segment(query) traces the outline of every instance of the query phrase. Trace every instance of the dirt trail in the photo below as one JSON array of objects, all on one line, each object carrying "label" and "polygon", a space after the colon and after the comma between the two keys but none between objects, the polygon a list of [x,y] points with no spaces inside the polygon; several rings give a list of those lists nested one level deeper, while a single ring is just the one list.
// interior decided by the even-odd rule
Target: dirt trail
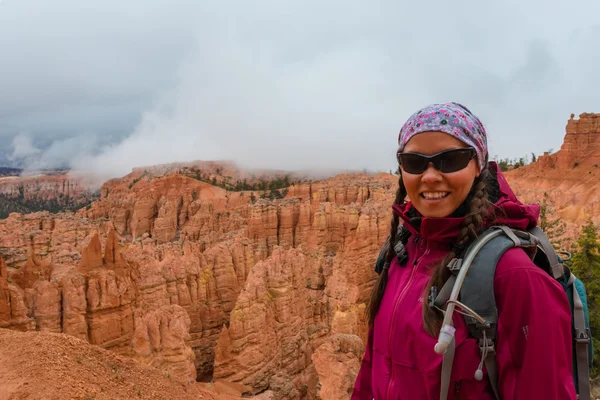
[{"label": "dirt trail", "polygon": [[232,400],[236,398],[214,393],[197,383],[185,384],[156,369],[142,365],[134,361],[67,335],[41,332],[17,332],[0,328],[0,400],[41,399],[81,399],[85,400],[120,399],[223,400]]}]

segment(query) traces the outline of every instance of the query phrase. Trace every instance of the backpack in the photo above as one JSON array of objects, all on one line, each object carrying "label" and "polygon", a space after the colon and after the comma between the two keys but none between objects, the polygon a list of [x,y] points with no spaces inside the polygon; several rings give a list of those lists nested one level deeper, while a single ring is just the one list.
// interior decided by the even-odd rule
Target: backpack
[{"label": "backpack", "polygon": [[[478,339],[483,361],[475,374],[475,379],[482,379],[482,364],[485,363],[491,385],[497,399],[500,399],[497,386],[498,379],[494,346],[498,317],[494,294],[494,277],[497,264],[502,255],[511,248],[516,247],[522,248],[537,266],[541,268],[559,282],[565,291],[570,304],[572,318],[573,354],[573,377],[579,400],[590,400],[591,394],[589,372],[592,366],[593,351],[585,286],[570,270],[564,262],[570,260],[570,254],[565,252],[556,253],[544,232],[538,227],[525,231],[516,230],[505,226],[493,226],[481,234],[464,252],[462,258],[454,259],[447,265],[452,274],[446,283],[439,291],[434,286],[428,298],[429,306],[444,309],[451,314],[457,304],[463,310],[468,311],[464,315],[470,335]],[[440,400],[446,400],[448,392],[454,352],[454,342],[453,337],[443,359]],[[385,260],[390,240],[389,236],[376,261],[375,271],[379,273],[388,266]],[[406,253],[401,239],[405,239],[405,235],[398,234],[394,248],[400,260],[406,259]],[[566,256],[562,259],[559,254]]]}]

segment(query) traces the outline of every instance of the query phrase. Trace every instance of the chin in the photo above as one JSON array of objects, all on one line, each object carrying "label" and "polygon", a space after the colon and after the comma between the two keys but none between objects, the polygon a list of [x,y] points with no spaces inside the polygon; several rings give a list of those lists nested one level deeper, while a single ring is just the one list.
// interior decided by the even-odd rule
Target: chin
[{"label": "chin", "polygon": [[428,213],[422,213],[424,217],[429,218],[445,218],[452,214],[451,212],[430,212]]},{"label": "chin", "polygon": [[453,213],[456,208],[445,206],[435,206],[419,204],[414,206],[420,213],[422,215],[427,218],[444,218],[449,216]]}]

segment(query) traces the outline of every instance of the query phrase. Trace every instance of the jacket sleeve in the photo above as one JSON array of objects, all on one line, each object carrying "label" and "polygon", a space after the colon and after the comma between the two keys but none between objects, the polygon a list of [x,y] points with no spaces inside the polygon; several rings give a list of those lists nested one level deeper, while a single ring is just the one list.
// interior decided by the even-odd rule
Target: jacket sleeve
[{"label": "jacket sleeve", "polygon": [[498,373],[498,384],[501,398],[517,400],[533,399],[556,400],[576,400],[576,395],[572,373],[572,351],[571,314],[567,296],[561,285],[545,272],[535,265],[521,249],[511,249],[502,256],[497,267],[494,287],[499,315],[496,346]]},{"label": "jacket sleeve", "polygon": [[369,331],[367,344],[361,366],[357,377],[351,398],[351,400],[373,400],[372,381],[372,356],[373,334],[372,327]]}]

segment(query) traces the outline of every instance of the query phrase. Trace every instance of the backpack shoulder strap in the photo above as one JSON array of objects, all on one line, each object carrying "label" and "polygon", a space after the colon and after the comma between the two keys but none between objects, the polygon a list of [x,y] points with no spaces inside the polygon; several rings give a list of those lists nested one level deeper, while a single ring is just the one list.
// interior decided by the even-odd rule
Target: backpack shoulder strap
[{"label": "backpack shoulder strap", "polygon": [[[495,329],[498,316],[495,299],[494,286],[495,269],[500,259],[508,249],[515,247],[523,248],[532,259],[535,255],[536,239],[526,232],[516,231],[504,226],[495,226],[480,235],[479,240],[485,239],[486,235],[496,230],[502,230],[504,234],[496,236],[487,242],[474,256],[472,263],[460,289],[460,297],[463,304],[468,306],[491,324],[491,330]],[[451,276],[434,299],[430,299],[430,305],[442,308],[448,300],[453,287],[456,281],[455,274]],[[466,317],[470,331],[473,327],[479,331],[477,321],[471,317]],[[465,250],[464,259],[472,250],[472,245]],[[495,333],[490,330],[490,334]],[[494,336],[486,335],[493,338]]]},{"label": "backpack shoulder strap", "polygon": [[578,288],[576,284],[577,279],[574,274],[570,273],[569,279],[567,285],[573,287],[573,321],[575,333],[575,357],[577,374],[578,392],[578,400],[590,400],[591,396],[591,390],[589,377],[590,363],[589,365],[588,350],[591,342],[590,331],[586,325],[584,307]]},{"label": "backpack shoulder strap", "polygon": [[[401,264],[405,262],[407,258],[406,250],[404,244],[410,235],[410,232],[400,224],[398,228],[393,245],[398,259]],[[391,243],[391,235],[388,235],[384,244],[380,250],[375,264],[374,271],[379,275],[391,265],[387,260],[387,256]]]},{"label": "backpack shoulder strap", "polygon": [[[495,269],[500,259],[506,251],[514,247],[523,248],[532,259],[535,255],[539,241],[532,235],[528,233],[511,229],[505,226],[495,226],[481,234],[477,241],[470,245],[465,251],[464,258],[472,256],[473,260],[463,281],[460,290],[460,302],[485,320],[485,325],[472,317],[464,315],[470,335],[478,339],[482,360],[485,364],[489,379],[497,399],[500,399],[498,388],[498,380],[494,342],[496,337],[498,314],[495,300],[494,285]],[[430,300],[430,304],[440,308],[444,307],[457,280],[452,276],[436,296]],[[442,363],[442,377],[449,376],[452,367],[451,363]],[[474,246],[478,242],[486,242],[473,256],[472,252],[480,246]],[[479,369],[475,375],[476,379],[483,379]],[[500,235],[494,235],[498,230],[502,231]]]},{"label": "backpack shoulder strap", "polygon": [[540,227],[536,226],[528,231],[528,232],[536,237],[539,242],[538,249],[542,251],[547,259],[549,266],[549,273],[556,279],[561,278],[565,273],[563,264],[559,262],[559,258],[548,238]]},{"label": "backpack shoulder strap", "polygon": [[[496,398],[500,399],[498,389],[498,378],[494,342],[496,335],[498,316],[495,299],[494,288],[495,270],[500,259],[506,251],[514,247],[522,248],[535,263],[556,279],[564,282],[573,289],[572,304],[575,358],[574,363],[579,400],[591,400],[589,372],[590,366],[591,337],[588,322],[586,322],[585,287],[562,262],[544,232],[538,226],[526,232],[512,229],[505,226],[495,226],[486,231],[466,250],[464,258],[473,257],[460,288],[460,302],[481,317],[486,323],[482,324],[473,317],[465,315],[465,320],[471,335],[478,339],[482,357],[482,363],[485,363],[491,385],[494,390]],[[444,308],[457,281],[456,276],[453,274],[438,294],[433,292],[429,300],[429,305]],[[451,361],[442,363],[442,380],[447,382],[453,365]],[[454,274],[461,268],[462,260],[456,260],[451,269]],[[475,242],[487,241],[473,256]],[[502,230],[502,234],[493,236],[492,232]],[[482,375],[478,370],[475,379],[481,379]],[[442,394],[448,393],[443,390]]]}]

